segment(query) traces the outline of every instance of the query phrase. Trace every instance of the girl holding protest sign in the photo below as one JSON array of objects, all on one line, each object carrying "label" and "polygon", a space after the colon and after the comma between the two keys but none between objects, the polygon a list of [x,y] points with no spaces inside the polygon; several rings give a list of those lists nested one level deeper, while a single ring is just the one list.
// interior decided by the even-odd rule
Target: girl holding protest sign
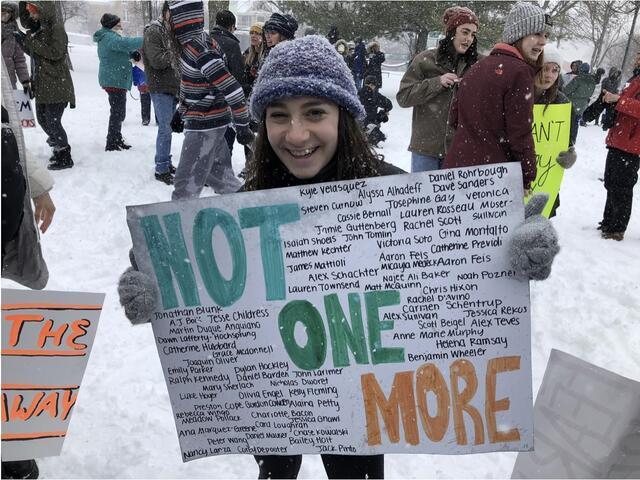
[{"label": "girl holding protest sign", "polygon": [[[545,111],[549,105],[570,103],[569,99],[559,90],[560,74],[562,63],[562,59],[558,51],[552,45],[545,48],[543,68],[538,73],[535,78],[535,104],[540,105],[545,105]],[[571,168],[574,164],[577,158],[577,154],[574,147],[578,128],[576,120],[575,108],[571,107],[569,149],[559,153],[556,160],[562,168],[567,169]],[[559,195],[557,195],[549,217],[555,216],[556,210],[560,204]]]},{"label": "girl holding protest sign", "polygon": [[[404,173],[400,169],[384,162],[370,147],[358,119],[365,117],[352,76],[340,55],[326,39],[314,35],[276,45],[266,61],[254,86],[250,112],[259,125],[253,161],[248,165],[245,191],[251,191]],[[545,197],[528,202],[526,222],[514,232],[509,249],[513,268],[521,276],[531,279],[544,279],[549,275],[552,261],[558,250],[556,235],[549,221],[537,214],[546,201]],[[147,322],[154,311],[160,310],[156,283],[146,274],[136,271],[134,265],[120,277],[119,294],[127,316],[133,323]],[[321,455],[328,478],[384,478],[384,455]],[[301,465],[302,455],[255,456],[259,466],[259,478],[296,478]]]}]

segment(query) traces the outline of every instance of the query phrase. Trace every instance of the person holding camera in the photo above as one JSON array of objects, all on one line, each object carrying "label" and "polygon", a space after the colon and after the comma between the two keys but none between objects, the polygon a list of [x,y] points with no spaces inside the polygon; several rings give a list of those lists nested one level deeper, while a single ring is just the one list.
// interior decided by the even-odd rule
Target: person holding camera
[{"label": "person holding camera", "polygon": [[102,28],[94,33],[93,39],[98,45],[98,54],[100,62],[99,69],[99,84],[107,93],[110,106],[110,114],[105,151],[117,151],[130,149],[130,145],[126,144],[122,136],[122,124],[126,115],[126,103],[127,93],[132,87],[132,71],[130,60],[132,53],[142,47],[142,37],[122,37],[122,29],[119,16],[105,12],[100,21]]}]

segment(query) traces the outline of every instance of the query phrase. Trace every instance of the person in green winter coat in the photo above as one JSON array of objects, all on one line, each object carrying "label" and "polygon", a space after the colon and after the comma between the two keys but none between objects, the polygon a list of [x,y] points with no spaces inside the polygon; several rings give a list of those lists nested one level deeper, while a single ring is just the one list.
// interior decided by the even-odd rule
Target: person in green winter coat
[{"label": "person in green winter coat", "polygon": [[596,87],[596,81],[594,76],[590,72],[590,65],[587,63],[582,63],[579,68],[579,73],[569,84],[564,87],[563,92],[569,99],[573,105],[576,113],[576,123],[581,120],[582,114],[588,105],[591,97]]},{"label": "person in green winter coat", "polygon": [[54,2],[40,1],[29,2],[21,1],[19,5],[19,15],[22,26],[28,30],[26,34],[18,30],[14,34],[16,40],[32,60],[32,87],[36,102],[36,114],[38,122],[48,136],[47,142],[53,149],[53,155],[50,159],[49,169],[55,170],[73,167],[73,162],[66,132],[61,123],[61,118],[68,104],[75,109],[75,96],[73,82],[69,71],[67,51],[68,39],[63,25],[56,17]]},{"label": "person in green winter coat", "polygon": [[98,78],[100,86],[107,92],[110,106],[110,116],[105,151],[117,151],[131,148],[125,142],[122,136],[121,130],[126,114],[126,96],[132,85],[132,70],[130,60],[131,54],[142,47],[143,37],[123,37],[119,17],[113,14],[105,13],[101,19],[102,28],[93,34],[93,40],[98,44],[99,70]]}]

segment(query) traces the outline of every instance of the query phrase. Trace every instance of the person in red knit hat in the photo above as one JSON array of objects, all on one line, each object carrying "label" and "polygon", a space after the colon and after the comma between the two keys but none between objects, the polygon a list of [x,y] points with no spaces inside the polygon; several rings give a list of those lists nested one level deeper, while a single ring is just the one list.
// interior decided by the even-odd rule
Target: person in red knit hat
[{"label": "person in red knit hat", "polygon": [[402,79],[396,98],[401,107],[413,107],[413,115],[411,141],[408,149],[412,152],[412,172],[435,170],[439,169],[452,135],[452,129],[447,128],[447,120],[453,96],[454,86],[478,59],[476,33],[478,29],[478,18],[474,12],[464,7],[455,6],[447,9],[443,16],[443,24],[446,35],[439,43],[437,48],[426,50],[416,55]]}]

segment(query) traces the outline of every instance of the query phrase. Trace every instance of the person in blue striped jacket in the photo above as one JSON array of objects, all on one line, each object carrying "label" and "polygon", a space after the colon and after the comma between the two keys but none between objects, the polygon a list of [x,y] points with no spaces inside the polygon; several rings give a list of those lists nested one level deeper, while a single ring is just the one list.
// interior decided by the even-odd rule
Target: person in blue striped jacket
[{"label": "person in blue striped jacket", "polygon": [[180,102],[177,115],[183,119],[185,135],[179,164],[175,174],[172,200],[198,198],[205,184],[212,187],[217,194],[236,192],[242,185],[233,172],[230,153],[224,137],[227,128],[232,122],[235,126],[238,142],[244,145],[252,144],[254,136],[249,127],[249,115],[245,97],[241,86],[229,72],[225,64],[223,55],[217,44],[204,29],[204,7],[201,1],[175,0],[169,2],[171,22],[176,39],[181,47],[181,73]]}]

